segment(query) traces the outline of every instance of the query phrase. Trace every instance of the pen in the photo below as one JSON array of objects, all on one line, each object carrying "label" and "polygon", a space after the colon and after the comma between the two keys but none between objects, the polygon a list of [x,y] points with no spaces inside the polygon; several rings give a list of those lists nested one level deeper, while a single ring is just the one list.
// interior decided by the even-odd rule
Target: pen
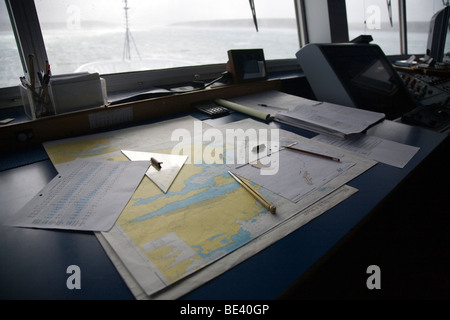
[{"label": "pen", "polygon": [[29,54],[28,59],[29,64],[28,67],[29,67],[29,71],[28,73],[30,77],[30,84],[33,90],[34,90],[35,86],[35,78],[34,61],[34,56],[33,54]]},{"label": "pen", "polygon": [[274,215],[276,211],[276,207],[270,203],[262,196],[255,190],[249,185],[242,180],[237,176],[231,172],[229,170],[228,173],[240,184],[258,201],[265,207]]},{"label": "pen", "polygon": [[338,162],[340,162],[340,159],[335,157],[330,156],[322,154],[309,151],[295,148],[287,146],[282,146],[285,148],[294,151],[301,152],[307,154],[312,155],[326,159]]},{"label": "pen", "polygon": [[38,76],[39,82],[41,86],[41,88],[44,84],[42,73],[43,72],[39,72],[38,70],[37,74]]}]

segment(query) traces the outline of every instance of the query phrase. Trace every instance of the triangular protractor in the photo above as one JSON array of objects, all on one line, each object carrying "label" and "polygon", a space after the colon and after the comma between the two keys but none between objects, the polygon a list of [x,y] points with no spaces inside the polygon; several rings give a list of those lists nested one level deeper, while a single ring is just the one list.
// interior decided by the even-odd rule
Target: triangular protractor
[{"label": "triangular protractor", "polygon": [[121,150],[124,155],[131,161],[149,161],[152,157],[161,163],[161,167],[158,171],[154,166],[150,166],[146,174],[165,194],[168,190],[187,159],[187,156],[158,153],[137,151]]}]

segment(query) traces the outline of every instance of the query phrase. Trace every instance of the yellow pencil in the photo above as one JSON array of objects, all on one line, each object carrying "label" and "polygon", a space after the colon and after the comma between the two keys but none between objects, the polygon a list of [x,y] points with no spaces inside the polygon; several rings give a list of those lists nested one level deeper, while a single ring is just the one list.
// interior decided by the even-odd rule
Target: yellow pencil
[{"label": "yellow pencil", "polygon": [[265,207],[274,215],[276,211],[276,207],[269,202],[261,195],[249,185],[244,181],[234,174],[232,172],[228,171],[229,174],[239,183],[258,201]]}]

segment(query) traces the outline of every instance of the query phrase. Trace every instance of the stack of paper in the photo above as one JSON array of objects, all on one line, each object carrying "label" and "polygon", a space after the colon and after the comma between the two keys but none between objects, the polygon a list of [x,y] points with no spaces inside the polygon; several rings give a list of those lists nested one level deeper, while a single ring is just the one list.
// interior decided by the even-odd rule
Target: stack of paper
[{"label": "stack of paper", "polygon": [[283,111],[276,114],[275,120],[297,127],[324,134],[336,136],[344,138],[348,136],[362,132],[374,124],[385,118],[385,114],[381,113],[343,106],[325,102],[318,102],[315,104],[302,104],[289,111]]},{"label": "stack of paper", "polygon": [[6,225],[21,227],[91,231],[109,231],[112,227],[137,188],[149,166],[149,161],[135,161],[131,162],[117,161],[104,161],[77,159],[59,167],[59,174],[54,178],[18,212],[8,217]]}]

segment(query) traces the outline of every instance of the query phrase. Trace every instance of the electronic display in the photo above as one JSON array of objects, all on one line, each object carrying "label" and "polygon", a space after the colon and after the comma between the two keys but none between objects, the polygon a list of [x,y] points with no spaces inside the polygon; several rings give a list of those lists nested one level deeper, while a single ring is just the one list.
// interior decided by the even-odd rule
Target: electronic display
[{"label": "electronic display", "polygon": [[264,54],[262,49],[244,49],[242,50],[228,50],[228,56],[229,60],[227,65],[227,69],[233,76],[233,78],[236,83],[249,81],[267,79],[265,61]]},{"label": "electronic display", "polygon": [[387,119],[394,119],[400,117],[405,113],[417,107],[417,103],[408,91],[400,77],[379,47],[371,44],[355,44],[310,44],[301,49],[297,54],[298,60],[315,95],[318,100],[379,112],[385,113]]},{"label": "electronic display", "polygon": [[445,52],[449,50],[450,43],[447,43],[449,25],[450,15],[450,6],[448,6],[443,9],[437,12],[432,18],[430,22],[428,38],[426,55],[432,58],[437,62],[442,62],[445,56]]}]

